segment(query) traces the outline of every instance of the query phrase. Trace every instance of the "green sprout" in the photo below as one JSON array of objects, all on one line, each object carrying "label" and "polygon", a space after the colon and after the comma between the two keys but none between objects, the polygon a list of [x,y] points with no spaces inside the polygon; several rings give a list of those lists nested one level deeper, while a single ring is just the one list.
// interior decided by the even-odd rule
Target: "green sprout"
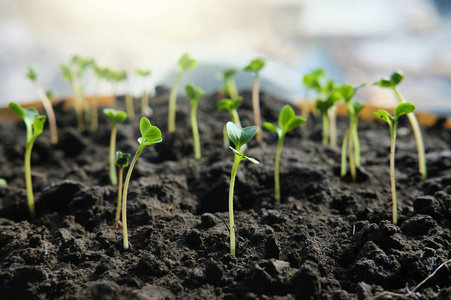
[{"label": "green sprout", "polygon": [[258,126],[253,126],[242,128],[234,123],[229,121],[226,125],[228,135],[230,139],[234,144],[236,148],[229,147],[234,153],[234,161],[231,173],[231,177],[229,193],[229,209],[230,243],[230,253],[232,256],[236,256],[235,237],[234,215],[233,208],[233,201],[235,180],[239,164],[244,159],[248,160],[255,164],[260,164],[256,159],[243,155],[239,150],[252,139],[258,130]]},{"label": "green sprout", "polygon": [[293,108],[289,105],[285,105],[280,112],[278,120],[278,127],[271,123],[265,121],[264,126],[267,130],[277,133],[278,139],[277,150],[275,160],[275,171],[274,175],[275,185],[275,192],[276,204],[281,202],[280,188],[279,171],[280,159],[284,141],[285,136],[288,132],[293,130],[298,127],[306,121],[303,117],[295,115]]},{"label": "green sprout", "polygon": [[124,185],[123,193],[122,210],[122,221],[124,240],[124,249],[128,249],[129,247],[127,228],[126,209],[126,205],[128,188],[132,172],[138,158],[141,154],[146,146],[152,145],[158,143],[162,141],[160,129],[158,127],[151,125],[150,121],[146,118],[142,117],[140,121],[140,127],[141,137],[137,140],[140,145],[131,163],[127,173]]},{"label": "green sprout", "polygon": [[327,145],[336,146],[336,135],[335,104],[344,98],[343,97],[338,89],[338,84],[332,80],[328,80],[325,86],[321,86],[321,97],[315,101],[315,106],[320,112],[322,117],[323,127],[323,137],[322,141],[323,145]]},{"label": "green sprout", "polygon": [[177,93],[182,77],[183,73],[186,71],[194,69],[198,66],[198,62],[190,57],[189,55],[185,53],[179,58],[177,65],[177,73],[175,81],[170,93],[168,112],[168,132],[175,132],[176,107]]},{"label": "green sprout", "polygon": [[[151,109],[150,111],[149,104],[149,92],[147,88],[146,89],[146,84],[143,84],[143,93],[141,99],[141,116],[146,116],[150,115]],[[144,70],[138,69],[135,71],[138,76],[142,77],[144,83],[147,77],[151,74],[150,70]]]},{"label": "green sprout", "polygon": [[9,107],[16,115],[23,119],[26,127],[26,146],[24,162],[25,175],[25,179],[27,195],[27,201],[30,214],[31,218],[35,218],[35,208],[33,192],[32,186],[31,169],[31,153],[33,146],[34,142],[38,136],[42,134],[46,117],[43,115],[39,115],[36,109],[30,108],[25,109],[21,106],[14,102],[10,102]]},{"label": "green sprout", "polygon": [[122,196],[122,191],[123,173],[123,169],[129,165],[129,161],[130,155],[129,153],[122,153],[121,151],[117,151],[116,154],[116,165],[119,169],[119,176],[118,195],[118,199],[117,210],[115,220],[115,225],[116,229],[119,229],[122,225],[120,221],[121,204]]},{"label": "green sprout", "polygon": [[372,115],[387,122],[389,126],[390,130],[391,139],[390,162],[390,172],[391,182],[393,209],[392,216],[393,214],[393,224],[396,225],[397,223],[397,208],[396,193],[395,170],[395,146],[397,129],[398,121],[399,117],[405,114],[409,114],[415,110],[415,106],[411,103],[405,102],[407,103],[402,103],[395,107],[394,112],[394,116],[391,116],[387,111],[383,110],[379,110]]},{"label": "green sprout", "polygon": [[[261,128],[261,118],[259,98],[260,78],[259,71],[264,67],[265,63],[265,59],[256,59],[252,61],[251,60],[250,64],[245,67],[242,71],[248,72],[252,72],[255,74],[252,92],[252,102],[254,117],[254,122],[257,127]],[[258,131],[256,137],[257,142],[260,143],[262,142],[262,138],[261,131]]]},{"label": "green sprout", "polygon": [[85,130],[85,126],[84,122],[83,111],[84,111],[86,115],[89,115],[89,107],[86,102],[83,95],[83,89],[81,83],[81,79],[84,74],[85,70],[94,62],[90,59],[84,58],[77,56],[73,56],[69,64],[61,64],[60,67],[62,74],[62,78],[70,82],[74,93],[74,109],[76,113],[78,130],[81,132]]},{"label": "green sprout", "polygon": [[229,68],[220,73],[220,76],[219,74],[220,79],[224,81],[224,85],[223,88],[226,96],[230,97],[231,99],[235,99],[239,96],[235,81],[233,77],[236,75],[236,69],[230,68]]},{"label": "green sprout", "polygon": [[302,117],[307,120],[310,112],[309,103],[309,92],[312,90],[316,90],[319,94],[321,91],[321,80],[324,76],[326,72],[322,69],[316,69],[309,73],[304,75],[302,78],[302,81],[306,88],[305,93],[305,99],[302,104]]},{"label": "green sprout", "polygon": [[[237,110],[240,105],[241,105],[242,101],[242,97],[238,97],[233,99],[224,98],[217,103],[217,108],[219,111],[223,110],[227,110],[229,113],[231,117],[232,122],[241,127],[241,124],[239,116]],[[227,149],[229,146],[229,141],[227,133],[227,128],[228,127],[224,126],[223,131],[224,148]]]},{"label": "green sprout", "polygon": [[188,83],[185,87],[185,92],[191,103],[191,107],[190,114],[192,129],[193,139],[194,145],[195,159],[201,159],[201,150],[199,133],[197,121],[197,109],[200,98],[204,95],[204,91],[200,88],[196,87],[193,83]]},{"label": "green sprout", "polygon": [[[407,115],[412,127],[416,141],[417,145],[418,158],[419,162],[419,171],[423,180],[427,178],[427,173],[425,151],[424,143],[420,127],[417,118],[413,112]],[[398,84],[400,84],[404,78],[404,75],[402,71],[396,71],[388,78],[383,78],[374,84],[379,86],[383,88],[389,88],[393,90],[400,104],[401,103],[406,103],[405,99],[398,87]]]},{"label": "green sprout", "polygon": [[117,186],[117,176],[115,164],[116,141],[117,131],[117,125],[123,122],[127,119],[127,113],[121,110],[117,110],[109,108],[105,108],[103,111],[108,118],[112,124],[110,140],[109,160],[110,176],[110,180],[112,185]]},{"label": "green sprout", "polygon": [[45,110],[48,117],[50,128],[51,143],[55,145],[58,141],[57,126],[55,115],[50,98],[44,90],[37,82],[37,72],[35,68],[28,66],[26,76],[32,82],[33,86],[37,92],[43,104]]},{"label": "green sprout", "polygon": [[7,183],[7,182],[4,178],[0,178],[0,187],[4,187],[8,186]]},{"label": "green sprout", "polygon": [[108,71],[110,71],[106,68],[99,67],[96,63],[93,63],[92,66],[95,77],[96,77],[94,85],[94,94],[92,106],[91,125],[91,132],[96,132],[98,128],[98,96],[97,91],[100,80],[107,80],[108,78]]}]

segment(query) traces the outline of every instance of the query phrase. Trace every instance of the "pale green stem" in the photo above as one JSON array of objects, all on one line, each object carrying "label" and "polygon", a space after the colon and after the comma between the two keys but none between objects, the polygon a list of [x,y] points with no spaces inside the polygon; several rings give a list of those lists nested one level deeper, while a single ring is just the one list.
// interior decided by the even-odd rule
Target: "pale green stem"
[{"label": "pale green stem", "polygon": [[143,94],[141,100],[141,116],[146,116],[147,114],[149,103],[149,94],[146,89],[143,92]]},{"label": "pale green stem", "polygon": [[227,127],[228,126],[224,125],[223,130],[223,140],[224,148],[227,149],[228,149],[228,148],[230,144],[229,137],[228,139]]},{"label": "pale green stem", "polygon": [[124,249],[128,249],[129,247],[128,237],[127,224],[126,205],[128,188],[132,172],[138,158],[142,152],[144,148],[144,144],[142,143],[138,149],[131,163],[127,173],[124,185],[123,193],[122,208],[122,218],[123,234],[124,242],[123,240]]},{"label": "pale green stem", "polygon": [[393,128],[390,128],[391,134],[391,140],[390,161],[390,175],[391,179],[392,199],[392,208],[393,224],[397,226],[397,203],[396,192],[395,171],[395,145],[396,139],[397,125],[397,121],[395,121],[393,125]]},{"label": "pale green stem", "polygon": [[126,107],[128,116],[130,119],[134,119],[135,115],[134,108],[134,101],[132,95],[127,90],[126,97]]},{"label": "pale green stem", "polygon": [[[427,171],[425,154],[425,150],[424,143],[421,131],[417,118],[413,112],[407,114],[409,120],[411,124],[413,130],[417,145],[417,149],[419,162],[419,171],[423,180],[427,178]],[[404,103],[407,102],[397,87],[395,86],[393,89],[400,103]]]},{"label": "pale green stem", "polygon": [[328,109],[329,123],[329,135],[330,143],[328,143],[332,146],[336,146],[337,144],[336,121],[336,108],[337,107],[333,106],[332,107]]},{"label": "pale green stem", "polygon": [[302,116],[306,121],[300,126],[305,127],[310,113],[309,105],[308,94],[309,90],[310,89],[306,88],[303,104],[302,102]]},{"label": "pale green stem", "polygon": [[227,90],[231,99],[236,99],[238,97],[238,93],[237,88],[235,82],[233,78],[230,78],[226,80],[226,84]]},{"label": "pale green stem", "polygon": [[241,127],[241,124],[240,119],[238,113],[236,109],[235,109],[231,111],[230,112],[232,120],[232,122]]},{"label": "pale green stem", "polygon": [[112,185],[115,186],[117,185],[117,177],[115,159],[116,146],[117,126],[118,125],[114,124],[112,126],[110,140],[110,149],[109,158],[110,176],[110,180]]},{"label": "pale green stem", "polygon": [[351,136],[348,141],[348,150],[349,156],[348,154],[350,169],[350,171],[353,182],[357,181],[356,180],[356,167],[354,159],[353,140]]},{"label": "pale green stem", "polygon": [[345,176],[347,172],[346,163],[347,147],[349,135],[349,130],[346,130],[344,136],[342,144],[341,153],[341,177],[343,177]]},{"label": "pale green stem", "polygon": [[34,219],[35,217],[35,208],[33,191],[31,173],[31,153],[33,145],[34,140],[32,139],[31,141],[27,143],[26,148],[24,162],[25,174],[25,178],[27,197],[27,201],[30,214],[31,218]]},{"label": "pale green stem", "polygon": [[200,159],[201,157],[200,139],[197,121],[197,117],[196,113],[198,104],[196,101],[191,101],[191,110],[190,114],[191,116],[191,120],[193,139],[194,145],[195,159]]},{"label": "pale green stem", "polygon": [[57,127],[55,115],[51,102],[42,88],[42,87],[35,82],[32,82],[34,87],[36,90],[43,104],[45,110],[48,117],[50,128],[51,143],[55,145],[58,141]]},{"label": "pale green stem", "polygon": [[229,194],[229,217],[230,239],[230,253],[232,256],[236,256],[235,235],[234,215],[233,208],[233,202],[234,188],[236,175],[238,167],[240,162],[243,158],[242,156],[235,154],[234,159],[233,167],[232,168],[230,185]]},{"label": "pale green stem", "polygon": [[94,88],[94,94],[92,106],[91,126],[91,132],[96,132],[98,128],[98,98],[97,89],[99,81],[99,78],[96,78]]},{"label": "pale green stem", "polygon": [[77,121],[78,131],[82,132],[85,130],[85,126],[83,116],[83,98],[81,90],[81,87],[78,78],[74,72],[71,72],[72,82],[72,86],[74,93],[74,107],[76,114]]},{"label": "pale green stem", "polygon": [[115,220],[115,225],[116,229],[119,229],[119,223],[121,210],[122,192],[123,171],[123,167],[119,167],[119,174],[118,193],[118,199],[117,210]]},{"label": "pale green stem", "polygon": [[168,132],[175,132],[176,107],[177,93],[178,89],[183,73],[184,72],[180,70],[177,74],[175,81],[170,93],[169,103],[168,114]]},{"label": "pale green stem", "polygon": [[322,143],[323,145],[327,145],[329,141],[329,120],[327,115],[327,111],[326,113],[322,113],[323,132],[323,136]]},{"label": "pale green stem", "polygon": [[254,115],[254,122],[257,127],[258,125],[258,129],[255,136],[258,143],[262,143],[261,122],[261,114],[260,109],[259,96],[260,78],[258,73],[256,73],[252,92],[252,103]]},{"label": "pale green stem", "polygon": [[360,168],[361,164],[360,145],[358,134],[358,116],[353,116],[352,118],[353,120],[351,124],[351,134],[353,141],[353,145],[355,161],[355,165]]},{"label": "pale green stem", "polygon": [[276,203],[280,204],[281,203],[280,184],[280,171],[279,173],[280,167],[280,159],[284,141],[285,134],[282,134],[279,138],[278,140],[277,149],[275,160],[275,173],[274,177],[275,183],[275,193]]}]

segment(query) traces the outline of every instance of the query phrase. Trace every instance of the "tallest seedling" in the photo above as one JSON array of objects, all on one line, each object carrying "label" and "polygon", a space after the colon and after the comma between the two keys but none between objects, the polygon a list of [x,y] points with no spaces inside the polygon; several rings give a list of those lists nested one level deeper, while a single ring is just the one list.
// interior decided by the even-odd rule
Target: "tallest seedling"
[{"label": "tallest seedling", "polygon": [[189,55],[185,53],[180,58],[177,64],[177,73],[175,81],[170,93],[169,103],[168,116],[168,132],[175,132],[176,105],[177,95],[178,88],[180,84],[183,73],[186,71],[194,69],[198,66],[198,62],[195,60],[189,57]]},{"label": "tallest seedling", "polygon": [[[407,115],[412,127],[415,137],[417,145],[418,156],[419,162],[419,171],[421,174],[423,181],[427,176],[426,161],[424,144],[420,127],[415,115],[412,111],[411,113],[407,114]],[[389,88],[393,90],[397,98],[400,103],[406,103],[406,101],[399,89],[397,84],[400,84],[404,78],[403,72],[399,71],[395,71],[389,78],[383,78],[377,82],[375,84],[383,88]]]},{"label": "tallest seedling", "polygon": [[[261,118],[259,98],[260,81],[260,77],[259,72],[263,68],[265,64],[265,60],[261,59],[255,59],[248,65],[242,71],[250,72],[254,72],[255,74],[252,93],[252,102],[254,117],[254,122],[257,127],[261,129]],[[259,130],[256,135],[256,139],[258,143],[262,142],[261,130]]]}]

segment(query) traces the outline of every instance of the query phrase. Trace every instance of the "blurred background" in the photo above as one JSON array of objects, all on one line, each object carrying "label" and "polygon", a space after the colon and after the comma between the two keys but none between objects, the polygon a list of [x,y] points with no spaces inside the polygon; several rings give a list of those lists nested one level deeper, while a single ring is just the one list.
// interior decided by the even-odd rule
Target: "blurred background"
[{"label": "blurred background", "polygon": [[[58,65],[69,61],[73,55],[94,58],[99,65],[134,72],[135,68],[150,69],[152,73],[150,85],[172,85],[175,75],[175,66],[179,57],[186,52],[199,61],[200,67],[185,74],[183,83],[190,81],[210,92],[216,90],[221,84],[216,74],[230,67],[241,69],[254,58],[265,57],[268,63],[261,72],[262,88],[272,92],[289,101],[301,101],[304,94],[300,76],[316,68],[325,68],[328,77],[355,85],[365,82],[370,83],[357,94],[361,100],[383,105],[396,103],[392,92],[370,85],[382,77],[390,75],[395,69],[403,70],[406,76],[401,88],[408,100],[416,104],[419,110],[451,115],[451,0],[245,0],[212,1],[200,0],[68,0],[64,1],[42,0],[0,0],[0,106],[6,106],[9,101],[27,102],[39,99],[31,84],[24,76],[27,64],[37,66],[39,83],[46,89],[51,88],[57,97],[70,96],[72,92],[69,83],[63,80]],[[250,74],[240,72],[236,78],[240,89],[250,88],[253,78]],[[131,90],[137,96],[142,90],[142,79],[131,75]],[[88,73],[84,81],[86,94],[93,94],[93,74]],[[99,87],[101,94],[111,94],[111,87],[106,84]]]}]

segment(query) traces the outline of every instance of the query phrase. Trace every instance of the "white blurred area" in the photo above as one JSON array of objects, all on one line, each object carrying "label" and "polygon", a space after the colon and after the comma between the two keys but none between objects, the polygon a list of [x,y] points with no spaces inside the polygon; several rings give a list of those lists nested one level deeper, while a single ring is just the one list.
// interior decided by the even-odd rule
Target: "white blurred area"
[{"label": "white blurred area", "polygon": [[[63,0],[0,0],[0,106],[4,106],[11,100],[24,102],[36,100],[37,96],[31,85],[24,76],[26,65],[37,65],[40,82],[45,89],[52,88],[57,96],[71,95],[70,85],[61,79],[58,64],[69,61],[74,54],[94,58],[99,65],[128,70],[132,75],[136,68],[152,70],[152,85],[171,85],[177,60],[181,54],[187,52],[200,63],[199,69],[186,73],[184,82],[192,81],[208,91],[214,91],[220,84],[216,77],[221,70],[230,67],[241,69],[253,58],[264,57],[268,59],[267,65],[261,72],[263,88],[291,101],[299,101],[304,93],[300,80],[301,75],[315,68],[325,68],[329,77],[354,84],[371,83],[399,68],[407,73],[402,88],[407,98],[423,110],[451,112],[451,39],[451,24],[449,19],[441,18],[432,0],[249,0],[208,1],[204,0]],[[385,105],[393,103],[395,97],[388,91],[369,85],[360,94],[360,99]],[[237,77],[239,87],[244,88],[251,85],[252,76],[241,72]],[[142,80],[132,76],[131,87],[133,93],[138,94],[142,87]],[[92,74],[88,74],[85,83],[85,90],[88,95],[93,92]],[[99,87],[102,94],[111,94],[111,88],[107,83]]]}]

